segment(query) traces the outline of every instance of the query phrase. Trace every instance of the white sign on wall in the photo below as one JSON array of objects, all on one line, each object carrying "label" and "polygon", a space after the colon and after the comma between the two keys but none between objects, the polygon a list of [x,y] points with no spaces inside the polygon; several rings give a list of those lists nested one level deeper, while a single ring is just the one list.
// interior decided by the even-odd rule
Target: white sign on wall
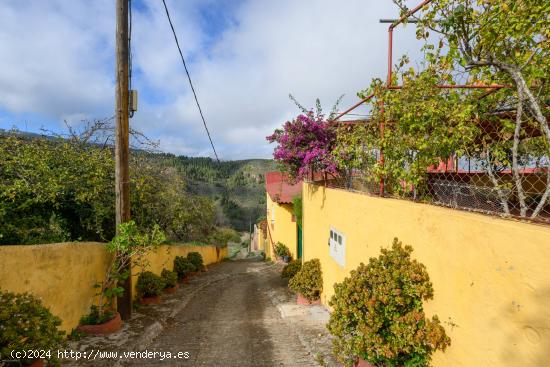
[{"label": "white sign on wall", "polygon": [[341,267],[345,267],[345,237],[342,233],[335,229],[331,227],[329,235],[329,251],[330,255]]}]

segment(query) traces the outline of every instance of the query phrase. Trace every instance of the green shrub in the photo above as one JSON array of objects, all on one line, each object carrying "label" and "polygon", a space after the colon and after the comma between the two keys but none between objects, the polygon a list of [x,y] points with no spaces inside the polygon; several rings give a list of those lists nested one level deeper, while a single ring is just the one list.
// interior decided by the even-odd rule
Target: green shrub
[{"label": "green shrub", "polygon": [[290,258],[291,254],[289,249],[287,246],[280,242],[277,242],[275,245],[275,254],[280,257],[289,256]]},{"label": "green shrub", "polygon": [[161,294],[165,284],[163,278],[149,271],[141,272],[138,277],[136,287],[139,297],[148,297],[157,296]]},{"label": "green shrub", "polygon": [[[0,354],[1,358],[9,358],[11,351],[14,350],[20,351],[27,350],[50,350],[51,354],[44,356],[49,360],[51,365],[58,365],[56,350],[62,347],[64,338],[64,333],[58,329],[61,323],[60,319],[52,314],[42,303],[41,301],[28,293],[18,294],[0,291]],[[29,363],[30,359],[20,361],[22,362]]]},{"label": "green shrub", "polygon": [[176,256],[174,260],[174,272],[176,272],[179,278],[183,278],[187,276],[191,272],[195,271],[195,266],[190,262],[188,258],[181,256]]},{"label": "green shrub", "polygon": [[311,301],[319,299],[323,287],[321,267],[319,259],[313,259],[304,263],[301,268],[289,282],[289,288],[301,294],[306,298]]},{"label": "green shrub", "polygon": [[193,265],[195,269],[195,271],[200,271],[202,270],[204,266],[203,263],[203,259],[201,254],[197,252],[190,252],[189,254],[188,252],[187,258]]},{"label": "green shrub", "polygon": [[391,249],[382,249],[379,257],[370,259],[367,265],[362,264],[341,283],[335,285],[335,294],[329,302],[333,309],[327,327],[334,336],[334,350],[340,361],[348,366],[352,365],[354,358],[359,357],[375,365],[384,366],[399,366],[422,367],[429,366],[432,353],[438,349],[443,350],[450,345],[450,341],[436,315],[427,320],[423,311],[422,300],[433,299],[433,288],[424,265],[411,259],[412,247],[403,245],[395,238]]},{"label": "green shrub", "polygon": [[102,324],[110,320],[115,316],[115,312],[111,310],[104,310],[100,313],[99,307],[96,305],[92,305],[90,308],[90,313],[84,316],[80,320],[80,325],[95,325]]},{"label": "green shrub", "polygon": [[177,283],[178,277],[177,273],[169,270],[167,269],[163,269],[161,273],[161,276],[164,282],[164,288],[171,288],[175,287]]},{"label": "green shrub", "polygon": [[285,265],[283,269],[281,274],[282,278],[291,279],[301,270],[302,264],[301,260],[294,260],[289,263],[289,264]]}]

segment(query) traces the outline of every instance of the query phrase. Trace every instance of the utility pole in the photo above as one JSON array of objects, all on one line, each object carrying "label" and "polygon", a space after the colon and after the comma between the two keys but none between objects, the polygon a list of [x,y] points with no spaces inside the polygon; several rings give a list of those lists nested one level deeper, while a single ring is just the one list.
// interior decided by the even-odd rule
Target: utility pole
[{"label": "utility pole", "polygon": [[[116,0],[116,77],[115,116],[116,123],[115,144],[115,182],[116,204],[116,225],[126,222],[130,220],[129,173],[129,52],[128,29],[128,0]],[[117,310],[121,315],[122,319],[127,320],[131,317],[132,311],[132,285],[131,276],[123,283],[124,292],[123,296],[117,298]]]}]

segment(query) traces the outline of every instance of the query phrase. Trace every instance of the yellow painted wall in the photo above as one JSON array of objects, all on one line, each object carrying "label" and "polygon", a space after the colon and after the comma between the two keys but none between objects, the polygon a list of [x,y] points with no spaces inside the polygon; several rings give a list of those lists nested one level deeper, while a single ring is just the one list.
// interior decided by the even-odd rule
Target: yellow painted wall
[{"label": "yellow painted wall", "polygon": [[[287,246],[291,252],[292,258],[297,259],[297,231],[296,222],[292,221],[293,209],[292,204],[279,204],[272,201],[270,196],[266,193],[267,216],[268,229],[271,234],[271,241],[269,234],[266,255],[274,259],[276,257],[273,251],[273,243],[281,242]],[[273,210],[275,214],[273,218]]]},{"label": "yellow painted wall", "polygon": [[[102,243],[61,243],[57,244],[14,246],[0,246],[0,289],[18,293],[28,292],[40,298],[53,314],[61,318],[62,322],[61,328],[68,332],[78,325],[80,318],[88,313],[93,301],[96,290],[92,287],[95,283],[103,280],[111,257]],[[218,255],[214,246],[195,246],[173,245],[160,247],[156,252],[148,255],[151,263],[150,270],[158,274],[166,267],[172,270],[173,258],[177,255],[185,255],[189,252],[194,251],[200,252],[203,256],[206,265],[227,257],[227,248],[221,248]]]},{"label": "yellow painted wall", "polygon": [[[367,263],[369,258],[378,256],[381,247],[390,247],[393,238],[397,237],[414,248],[413,257],[426,265],[434,287],[434,300],[427,302],[425,308],[427,315],[438,314],[452,340],[452,345],[445,353],[438,352],[434,355],[433,366],[539,367],[550,366],[550,228],[440,207],[400,200],[381,198],[303,183],[303,224],[304,260],[319,258],[322,265],[324,288],[322,299],[325,306],[334,292],[333,284],[340,281],[362,262]],[[331,226],[346,235],[346,265],[343,269],[330,257],[327,243]]]},{"label": "yellow painted wall", "polygon": [[93,284],[104,279],[105,273],[110,261],[110,255],[105,249],[105,245],[100,243],[63,243],[59,244],[12,246],[0,246],[0,289],[19,293],[28,292],[42,299],[44,305],[48,307],[52,313],[62,319],[62,328],[68,332],[73,328],[77,326],[81,317],[89,312],[96,290],[92,288]]},{"label": "yellow painted wall", "polygon": [[[217,248],[214,246],[191,246],[183,244],[175,244],[177,245],[161,246],[154,251],[147,254],[146,259],[148,266],[144,270],[150,271],[158,275],[160,275],[163,269],[173,270],[173,261],[176,256],[187,256],[188,253],[193,252],[198,252],[202,255],[204,264],[207,265],[215,263],[220,261],[224,258],[228,256],[227,247]],[[136,289],[137,277],[141,271],[141,267],[135,267],[133,270],[133,296],[136,297]]]}]

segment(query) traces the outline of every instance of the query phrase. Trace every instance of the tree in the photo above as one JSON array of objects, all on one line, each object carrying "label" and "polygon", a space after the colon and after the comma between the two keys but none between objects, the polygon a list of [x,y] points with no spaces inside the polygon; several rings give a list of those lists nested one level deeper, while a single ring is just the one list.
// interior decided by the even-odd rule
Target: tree
[{"label": "tree", "polygon": [[[514,187],[519,204],[521,216],[527,216],[531,198],[527,196],[521,164],[539,158],[541,153],[548,159],[550,148],[550,129],[546,115],[547,103],[549,97],[548,78],[549,73],[550,3],[536,0],[438,0],[429,4],[418,19],[417,37],[428,40],[430,30],[442,36],[437,52],[427,52],[427,61],[452,75],[456,78],[461,77],[471,83],[512,85],[511,88],[501,90],[488,100],[493,103],[492,112],[512,109],[515,116],[511,126],[501,126],[500,133],[511,129],[511,138],[505,139],[484,138],[479,157],[485,161],[486,170],[502,201],[505,213],[510,212],[507,204],[512,187],[500,181],[494,171],[494,167],[510,165],[513,175]],[[529,216],[535,219],[547,203],[550,196],[550,173],[546,173],[545,188]],[[529,137],[527,126],[533,124],[537,126],[541,137],[537,140]],[[407,10],[402,0],[394,0],[404,15]],[[426,49],[433,50],[433,45],[427,45]]]}]

